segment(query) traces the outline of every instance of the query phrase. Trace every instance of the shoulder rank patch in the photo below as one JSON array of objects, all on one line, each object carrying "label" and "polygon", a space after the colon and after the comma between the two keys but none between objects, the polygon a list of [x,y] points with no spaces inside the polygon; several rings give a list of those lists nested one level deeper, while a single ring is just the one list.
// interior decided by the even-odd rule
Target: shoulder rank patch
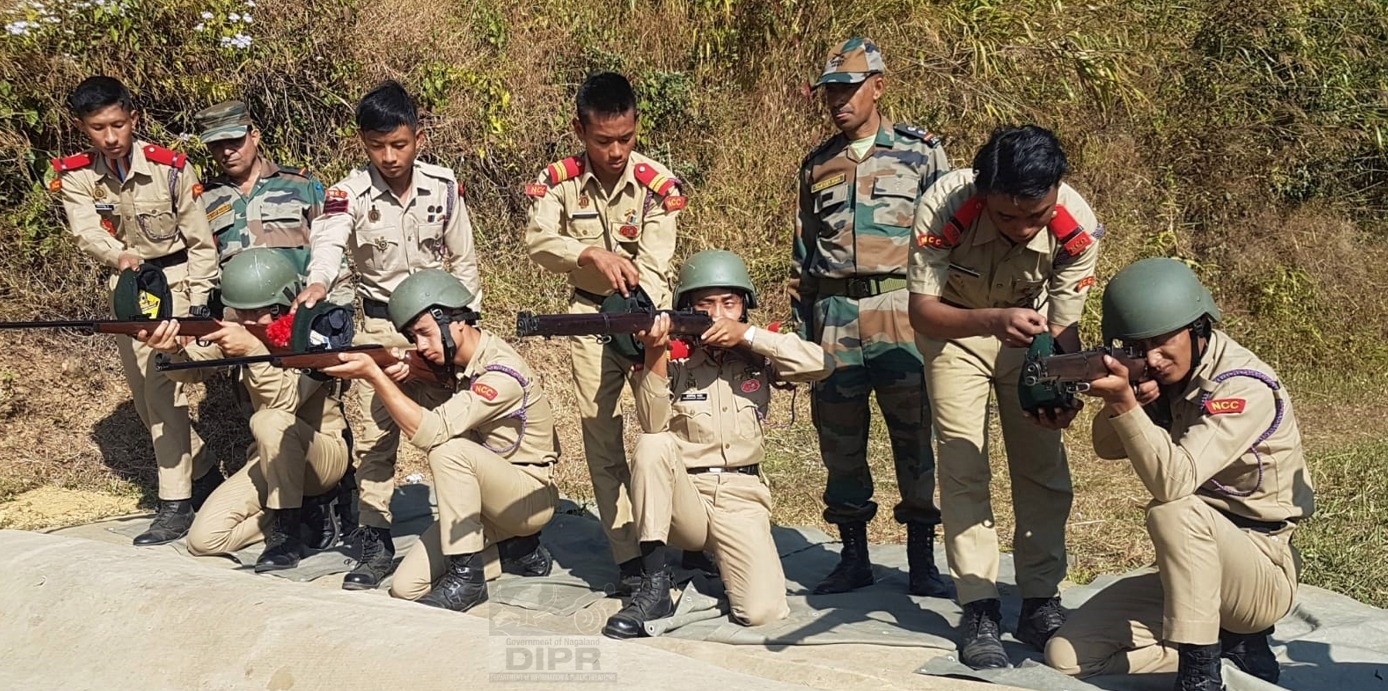
[{"label": "shoulder rank patch", "polygon": [[1204,407],[1206,412],[1211,415],[1243,413],[1246,405],[1246,399],[1238,398],[1227,398],[1223,399],[1212,399],[1207,401]]},{"label": "shoulder rank patch", "polygon": [[1054,216],[1048,225],[1050,232],[1062,245],[1061,256],[1057,258],[1065,263],[1076,258],[1095,242],[1095,237],[1085,230],[1064,206],[1057,204]]},{"label": "shoulder rank patch", "polygon": [[55,172],[61,173],[84,168],[92,164],[93,160],[90,154],[86,153],[81,153],[59,159],[52,159],[51,164]]},{"label": "shoulder rank patch", "polygon": [[324,215],[328,215],[346,213],[349,207],[349,194],[346,190],[336,187],[328,189],[325,194],[325,200],[323,208]]},{"label": "shoulder rank patch", "polygon": [[186,154],[175,152],[169,149],[151,144],[145,146],[142,151],[147,159],[161,164],[170,166],[181,170],[185,166],[187,159]]},{"label": "shoulder rank patch", "polygon": [[897,123],[894,129],[901,134],[921,141],[932,147],[938,146],[939,142],[938,138],[927,130],[913,125],[902,123]]},{"label": "shoulder rank patch", "polygon": [[550,186],[556,185],[566,180],[577,177],[584,172],[584,160],[577,156],[572,156],[549,165],[546,169],[546,177]]},{"label": "shoulder rank patch", "polygon": [[498,394],[497,390],[492,386],[482,383],[473,383],[470,390],[479,397],[489,401],[494,401]]},{"label": "shoulder rank patch", "polygon": [[661,197],[666,197],[671,193],[679,182],[677,178],[659,172],[655,167],[645,163],[640,163],[635,166],[633,173],[636,180],[647,187]]}]

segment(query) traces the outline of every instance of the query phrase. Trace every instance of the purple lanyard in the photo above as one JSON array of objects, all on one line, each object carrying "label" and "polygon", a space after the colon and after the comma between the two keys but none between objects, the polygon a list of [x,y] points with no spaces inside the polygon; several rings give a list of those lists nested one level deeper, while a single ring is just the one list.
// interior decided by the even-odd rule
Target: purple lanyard
[{"label": "purple lanyard", "polygon": [[[1276,393],[1281,390],[1280,384],[1270,376],[1256,370],[1248,369],[1236,369],[1219,374],[1213,379],[1213,383],[1217,384],[1236,376],[1246,376],[1259,380],[1273,390],[1275,402],[1275,416],[1269,428],[1255,440],[1249,449],[1257,460],[1258,479],[1253,489],[1245,492],[1241,492],[1226,486],[1211,478],[1209,482],[1215,491],[1226,495],[1238,497],[1247,497],[1260,489],[1264,476],[1264,461],[1256,447],[1268,439],[1281,425],[1284,415],[1284,399]],[[1214,391],[1203,393],[1200,403],[1201,408],[1205,408]]]},{"label": "purple lanyard", "polygon": [[491,372],[499,372],[513,377],[521,385],[523,396],[520,408],[502,419],[517,418],[520,422],[516,440],[509,446],[502,448],[493,447],[483,441],[482,446],[493,452],[503,456],[509,454],[517,449],[524,437],[527,421],[528,399],[529,394],[528,389],[529,383],[527,379],[514,369],[503,365],[495,364],[484,367],[484,371]]}]

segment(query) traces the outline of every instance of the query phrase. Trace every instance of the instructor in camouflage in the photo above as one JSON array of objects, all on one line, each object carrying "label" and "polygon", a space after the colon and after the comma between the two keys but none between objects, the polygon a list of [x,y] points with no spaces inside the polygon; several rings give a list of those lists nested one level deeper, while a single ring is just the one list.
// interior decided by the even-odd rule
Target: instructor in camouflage
[{"label": "instructor in camouflage", "polygon": [[[223,266],[233,257],[252,247],[272,248],[292,260],[301,277],[307,278],[311,222],[323,211],[324,187],[307,168],[288,168],[271,161],[260,150],[262,134],[254,124],[245,103],[238,101],[226,101],[199,111],[193,118],[201,130],[200,138],[211,154],[220,172],[205,183],[202,199],[217,246],[219,261]],[[328,301],[336,304],[352,305],[354,290],[346,260],[334,284]],[[220,317],[220,290],[214,293],[213,312]]]},{"label": "instructor in camouflage", "polygon": [[815,89],[822,89],[824,101],[839,132],[807,156],[800,169],[791,296],[805,338],[821,345],[836,361],[835,373],[815,385],[812,406],[827,476],[825,520],[838,526],[844,544],[840,563],[815,589],[816,594],[846,592],[874,582],[867,546],[867,524],[877,512],[867,454],[870,419],[869,394],[875,391],[889,432],[901,500],[894,509],[894,519],[908,528],[909,590],[914,595],[953,597],[953,588],[940,576],[933,559],[933,536],[941,516],[934,502],[934,458],[931,446],[930,410],[922,377],[922,359],[909,324],[906,271],[916,200],[949,166],[939,140],[920,127],[888,121],[876,108],[883,91],[884,62],[875,43],[854,37],[832,50]]}]

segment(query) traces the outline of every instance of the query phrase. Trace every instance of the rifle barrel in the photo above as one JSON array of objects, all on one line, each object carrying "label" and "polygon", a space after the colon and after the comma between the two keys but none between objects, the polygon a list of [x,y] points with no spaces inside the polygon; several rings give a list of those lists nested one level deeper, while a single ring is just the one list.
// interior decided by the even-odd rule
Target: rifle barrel
[{"label": "rifle barrel", "polygon": [[656,315],[664,313],[672,318],[671,333],[678,335],[699,335],[712,325],[712,321],[706,312],[687,310],[662,310],[654,312],[537,315],[529,312],[521,312],[517,315],[517,337],[540,336],[544,337],[623,334],[635,333],[647,329]]}]

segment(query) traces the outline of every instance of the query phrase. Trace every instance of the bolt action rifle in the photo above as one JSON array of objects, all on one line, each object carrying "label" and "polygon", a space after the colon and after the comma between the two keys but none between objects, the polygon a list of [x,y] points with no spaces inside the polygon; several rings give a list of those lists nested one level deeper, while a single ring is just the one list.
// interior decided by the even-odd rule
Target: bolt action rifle
[{"label": "bolt action rifle", "polygon": [[[119,334],[134,337],[142,330],[152,334],[161,322],[153,319],[138,318],[123,320],[73,320],[0,322],[0,330],[9,329],[17,330],[26,329],[73,329],[85,335],[104,334]],[[177,318],[180,326],[179,330],[180,336],[189,336],[200,340],[222,328],[215,319],[200,317]],[[267,326],[250,325],[245,327],[253,336],[275,349],[267,335]]]},{"label": "bolt action rifle", "polygon": [[378,344],[363,345],[298,352],[285,352],[243,357],[179,362],[169,361],[165,358],[159,358],[156,366],[159,371],[167,371],[222,367],[230,367],[263,363],[279,368],[316,372],[342,363],[339,355],[345,353],[361,353],[367,355],[383,368],[403,361],[410,367],[411,377],[438,386],[450,386],[433,365],[418,355],[417,351],[406,351],[403,357],[397,357],[390,349]]},{"label": "bolt action rifle", "polygon": [[516,333],[518,337],[541,336],[547,339],[556,336],[568,336],[632,334],[649,329],[657,315],[662,313],[669,314],[671,321],[670,336],[676,337],[696,338],[712,326],[713,322],[707,312],[695,310],[654,310],[619,313],[570,314],[537,315],[530,312],[519,312],[517,319]]},{"label": "bolt action rifle", "polygon": [[1102,347],[1069,354],[1058,353],[1051,334],[1042,334],[1035,337],[1028,351],[1020,374],[1019,397],[1022,409],[1034,414],[1043,409],[1072,407],[1075,394],[1089,390],[1090,382],[1108,375],[1109,370],[1104,360],[1105,355],[1118,359],[1126,365],[1134,382],[1144,374],[1146,368],[1144,351],[1130,347]]}]

